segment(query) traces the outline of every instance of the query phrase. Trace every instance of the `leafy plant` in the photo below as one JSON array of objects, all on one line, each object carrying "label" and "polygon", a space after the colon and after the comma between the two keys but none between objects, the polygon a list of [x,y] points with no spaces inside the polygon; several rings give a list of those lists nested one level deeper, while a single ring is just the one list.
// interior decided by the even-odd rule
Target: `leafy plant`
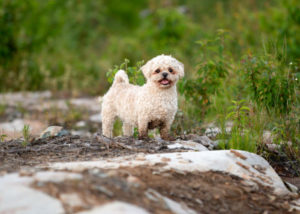
[{"label": "leafy plant", "polygon": [[140,69],[143,63],[143,61],[140,61],[136,63],[136,66],[129,66],[127,65],[131,62],[127,59],[125,59],[123,63],[120,65],[115,65],[114,68],[109,70],[106,75],[109,83],[112,83],[114,79],[115,74],[121,69],[125,70],[125,71],[127,74],[131,83],[133,84],[142,85],[145,83],[145,79]]},{"label": "leafy plant", "polygon": [[22,143],[22,146],[27,146],[29,144],[30,140],[30,126],[28,125],[24,125],[23,129],[22,130],[23,139],[24,139]]},{"label": "leafy plant", "polygon": [[221,83],[227,75],[228,73],[229,64],[228,63],[224,56],[224,41],[225,31],[223,30],[219,30],[217,36],[214,40],[209,40],[199,41],[196,43],[200,44],[203,51],[207,50],[207,49],[216,53],[217,55],[208,60],[205,59],[205,55],[202,53],[202,62],[198,64],[196,74],[190,78],[186,78],[179,83],[179,92],[189,101],[196,107],[191,113],[196,114],[198,118],[203,119],[208,107],[211,103],[211,96],[218,92],[219,87]]},{"label": "leafy plant", "polygon": [[277,114],[283,115],[289,113],[292,107],[296,101],[296,93],[297,74],[294,66],[287,66],[283,63],[269,56],[253,57],[255,56],[247,56],[242,62],[242,70],[246,85],[251,95],[251,98],[261,107],[267,110],[268,113],[274,112]]}]

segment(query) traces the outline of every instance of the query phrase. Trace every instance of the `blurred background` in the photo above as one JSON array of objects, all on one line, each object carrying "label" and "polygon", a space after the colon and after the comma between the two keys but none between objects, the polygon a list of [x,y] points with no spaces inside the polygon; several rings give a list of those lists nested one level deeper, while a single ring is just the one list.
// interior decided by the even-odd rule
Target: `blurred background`
[{"label": "blurred background", "polygon": [[[168,0],[133,0],[129,1],[109,0],[21,0],[0,0],[0,92],[49,90],[57,94],[66,94],[72,97],[86,97],[103,95],[109,87],[109,81],[113,72],[106,73],[117,65],[123,64],[130,71],[132,83],[137,83],[141,75],[137,66],[155,56],[163,53],[172,55],[185,64],[186,77],[179,83],[180,101],[180,109],[172,130],[178,134],[193,132],[204,132],[203,127],[218,126],[219,139],[226,139],[232,147],[237,147],[234,142],[248,142],[252,146],[243,149],[257,151],[260,147],[249,142],[263,141],[263,130],[269,130],[275,137],[278,144],[284,142],[294,146],[292,157],[299,152],[299,88],[300,30],[300,14],[299,1],[295,0]],[[230,135],[226,130],[228,127],[233,130]]]},{"label": "blurred background", "polygon": [[289,61],[299,60],[300,54],[300,34],[299,27],[300,17],[298,1],[289,0],[285,1],[271,0],[212,0],[208,1],[200,0],[134,0],[130,1],[104,0],[95,1],[91,0],[42,0],[0,0],[0,91],[39,90],[47,89],[60,91],[64,90],[71,91],[75,94],[90,94],[95,95],[102,94],[107,90],[108,86],[105,73],[116,64],[120,64],[127,57],[133,64],[141,60],[145,61],[156,55],[163,53],[173,55],[185,64],[187,76],[195,71],[195,65],[203,59],[201,47],[196,41],[201,40],[212,40],[216,38],[219,30],[225,31],[227,37],[223,44],[226,54],[237,62],[242,55],[253,53],[261,53],[272,47],[281,51],[284,47],[284,53]]}]

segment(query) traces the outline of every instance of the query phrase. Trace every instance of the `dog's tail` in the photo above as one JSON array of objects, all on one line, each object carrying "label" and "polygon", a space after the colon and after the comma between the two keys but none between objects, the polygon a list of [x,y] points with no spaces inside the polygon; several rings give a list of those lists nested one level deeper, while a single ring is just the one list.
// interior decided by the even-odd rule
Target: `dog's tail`
[{"label": "dog's tail", "polygon": [[126,74],[124,70],[119,70],[115,75],[113,83],[113,85],[120,83],[129,83],[128,75]]}]

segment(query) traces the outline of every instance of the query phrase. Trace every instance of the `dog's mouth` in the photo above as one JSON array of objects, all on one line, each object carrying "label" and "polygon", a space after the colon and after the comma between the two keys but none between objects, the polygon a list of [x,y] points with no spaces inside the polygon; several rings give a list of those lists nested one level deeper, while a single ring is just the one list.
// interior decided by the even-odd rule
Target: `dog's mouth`
[{"label": "dog's mouth", "polygon": [[169,85],[171,84],[171,80],[170,82],[169,80],[164,78],[165,79],[163,79],[158,82],[162,85],[166,85],[164,86]]}]

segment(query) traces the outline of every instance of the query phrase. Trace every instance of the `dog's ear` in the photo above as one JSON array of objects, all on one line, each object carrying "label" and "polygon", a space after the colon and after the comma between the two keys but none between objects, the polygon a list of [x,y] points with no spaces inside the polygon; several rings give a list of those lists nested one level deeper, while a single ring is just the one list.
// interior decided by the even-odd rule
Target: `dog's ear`
[{"label": "dog's ear", "polygon": [[146,79],[149,79],[150,77],[150,71],[151,73],[150,68],[150,63],[148,62],[140,68],[144,75]]},{"label": "dog's ear", "polygon": [[177,62],[177,68],[179,76],[179,78],[183,78],[184,76],[184,64],[176,60]]}]

